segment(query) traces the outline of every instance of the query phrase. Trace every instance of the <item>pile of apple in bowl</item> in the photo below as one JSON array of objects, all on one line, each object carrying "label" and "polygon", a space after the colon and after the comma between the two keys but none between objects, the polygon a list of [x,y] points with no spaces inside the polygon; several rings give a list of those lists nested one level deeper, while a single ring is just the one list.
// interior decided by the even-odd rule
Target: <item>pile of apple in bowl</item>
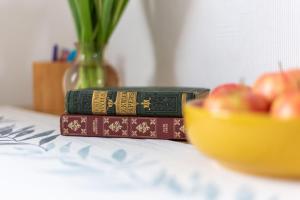
[{"label": "pile of apple in bowl", "polygon": [[207,98],[203,100],[197,100],[189,102],[184,109],[184,113],[185,125],[189,141],[193,144],[200,150],[218,161],[225,166],[238,170],[255,174],[279,177],[296,178],[300,178],[300,69],[292,69],[290,70],[265,74],[258,78],[252,87],[241,84],[230,83],[221,85],[211,91]]}]

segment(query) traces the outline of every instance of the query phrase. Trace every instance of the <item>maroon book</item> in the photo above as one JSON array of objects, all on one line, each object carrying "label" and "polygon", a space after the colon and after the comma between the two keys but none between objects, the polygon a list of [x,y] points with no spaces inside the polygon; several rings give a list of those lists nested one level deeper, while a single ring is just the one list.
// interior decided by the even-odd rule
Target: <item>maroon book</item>
[{"label": "maroon book", "polygon": [[65,136],[107,137],[131,138],[156,139],[182,140],[186,140],[186,136],[184,132],[183,118],[170,118],[148,117],[132,117],[110,116],[84,115],[71,115],[65,114],[61,116],[60,121],[61,134]]}]

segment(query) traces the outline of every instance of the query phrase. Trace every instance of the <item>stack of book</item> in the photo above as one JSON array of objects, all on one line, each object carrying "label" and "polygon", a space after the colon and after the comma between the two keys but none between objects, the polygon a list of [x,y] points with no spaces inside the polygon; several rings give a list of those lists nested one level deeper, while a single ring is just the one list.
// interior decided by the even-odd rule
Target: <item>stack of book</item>
[{"label": "stack of book", "polygon": [[186,136],[184,132],[184,125],[182,115],[182,106],[188,101],[194,99],[199,99],[204,98],[210,90],[201,88],[141,88],[113,88],[91,89],[77,90],[69,91],[66,96],[65,101],[66,114],[62,115],[60,120],[61,128],[61,134],[65,136],[119,137],[130,138],[166,139],[175,140],[185,140]]}]

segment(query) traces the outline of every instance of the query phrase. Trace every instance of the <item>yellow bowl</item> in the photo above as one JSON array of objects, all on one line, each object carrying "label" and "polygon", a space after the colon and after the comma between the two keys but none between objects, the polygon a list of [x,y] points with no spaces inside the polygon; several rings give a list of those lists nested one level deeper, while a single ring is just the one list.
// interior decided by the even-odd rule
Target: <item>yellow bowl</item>
[{"label": "yellow bowl", "polygon": [[222,164],[233,169],[256,174],[279,177],[296,178],[300,178],[300,120],[291,120],[285,121],[272,118],[266,114],[244,113],[218,114],[213,114],[198,106],[196,106],[191,102],[184,107],[184,119],[188,137],[190,142],[203,152],[208,155],[217,160]]}]

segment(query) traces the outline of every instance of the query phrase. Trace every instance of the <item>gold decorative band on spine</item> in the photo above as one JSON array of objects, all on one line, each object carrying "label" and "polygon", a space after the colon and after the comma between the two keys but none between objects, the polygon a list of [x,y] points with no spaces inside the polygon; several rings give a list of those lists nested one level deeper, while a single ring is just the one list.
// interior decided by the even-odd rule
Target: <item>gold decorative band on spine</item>
[{"label": "gold decorative band on spine", "polygon": [[104,115],[107,114],[107,98],[108,92],[106,91],[95,91],[97,90],[93,91],[92,102],[92,113],[95,114],[100,114]]},{"label": "gold decorative band on spine", "polygon": [[181,104],[182,110],[183,112],[183,108],[186,103],[187,99],[187,94],[186,93],[182,93],[181,100]]},{"label": "gold decorative band on spine", "polygon": [[116,114],[119,115],[136,115],[137,97],[137,92],[132,92],[118,91],[117,93],[115,105],[116,109]]}]

